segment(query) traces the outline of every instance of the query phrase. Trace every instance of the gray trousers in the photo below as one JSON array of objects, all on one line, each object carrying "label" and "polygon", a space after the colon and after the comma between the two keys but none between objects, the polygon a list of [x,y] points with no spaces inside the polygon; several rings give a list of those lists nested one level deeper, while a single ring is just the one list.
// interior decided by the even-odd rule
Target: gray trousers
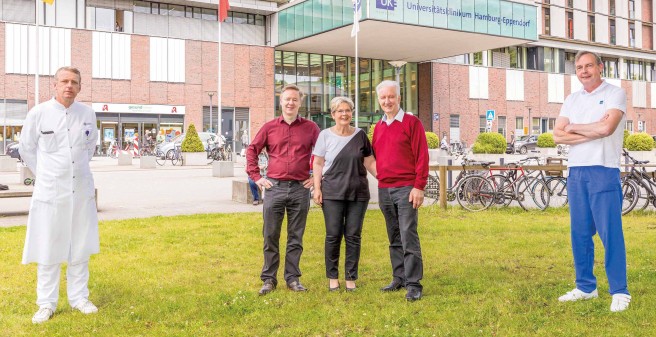
[{"label": "gray trousers", "polygon": [[338,267],[342,237],[345,239],[345,280],[354,281],[358,279],[358,266],[361,248],[361,235],[364,217],[368,205],[368,201],[328,200],[323,199],[323,208],[326,231],[325,246],[325,253],[326,275],[328,279],[337,279],[339,275]]},{"label": "gray trousers", "polygon": [[267,177],[273,184],[272,188],[266,190],[266,196],[264,200],[263,217],[264,222],[263,229],[264,246],[263,244],[264,262],[261,275],[261,281],[272,280],[277,286],[277,273],[280,261],[279,242],[283,218],[287,212],[287,240],[284,278],[287,283],[296,282],[301,275],[299,265],[303,247],[302,241],[309,209],[310,195],[309,190],[303,187],[302,182],[298,181],[281,181]]},{"label": "gray trousers", "polygon": [[422,289],[420,282],[423,276],[423,264],[420,243],[417,231],[418,221],[418,210],[413,208],[409,201],[409,196],[412,186],[392,188],[379,188],[379,206],[385,218],[389,243],[389,248],[393,274],[394,279],[403,282],[407,288],[415,288]]}]

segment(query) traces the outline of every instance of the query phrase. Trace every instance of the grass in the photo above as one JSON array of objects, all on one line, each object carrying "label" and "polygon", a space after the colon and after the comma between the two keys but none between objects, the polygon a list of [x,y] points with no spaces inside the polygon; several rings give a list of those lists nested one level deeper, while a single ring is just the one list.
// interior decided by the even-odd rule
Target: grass
[{"label": "grass", "polygon": [[90,299],[99,306],[100,314],[87,316],[71,310],[67,303],[63,282],[58,310],[51,321],[37,326],[30,324],[35,309],[36,267],[20,265],[25,227],[0,228],[0,336],[42,335],[67,336],[416,336],[653,336],[656,286],[655,240],[656,220],[652,213],[636,213],[623,218],[628,252],[629,287],[634,299],[628,312],[611,313],[600,241],[595,238],[600,299],[563,304],[556,300],[558,296],[574,287],[567,211],[525,212],[518,209],[489,210],[481,213],[470,213],[454,208],[444,211],[434,208],[422,208],[420,216],[420,233],[424,263],[424,299],[414,303],[406,303],[403,292],[382,293],[377,289],[391,280],[391,273],[383,218],[378,210],[368,211],[365,221],[358,292],[328,293],[323,260],[323,218],[320,210],[312,209],[308,220],[302,261],[303,283],[311,290],[307,293],[292,293],[282,287],[267,296],[259,297],[261,257],[261,214],[210,214],[101,222],[101,253],[91,259]]}]

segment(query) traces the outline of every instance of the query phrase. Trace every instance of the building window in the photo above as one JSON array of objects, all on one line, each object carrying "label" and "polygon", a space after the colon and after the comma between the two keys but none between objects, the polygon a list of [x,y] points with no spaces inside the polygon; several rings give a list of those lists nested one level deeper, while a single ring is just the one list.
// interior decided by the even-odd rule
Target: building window
[{"label": "building window", "polygon": [[628,7],[629,15],[629,19],[635,19],[635,0],[628,0]]},{"label": "building window", "polygon": [[603,64],[604,64],[602,76],[606,78],[619,78],[619,67],[618,60],[616,59],[612,59],[602,58]]},{"label": "building window", "polygon": [[518,135],[523,135],[524,133],[524,118],[522,117],[516,117],[515,120],[515,130],[517,130],[516,133]]},{"label": "building window", "polygon": [[573,13],[571,12],[567,12],[567,24],[566,28],[567,34],[567,38],[572,39],[574,38],[574,32],[573,17]]},{"label": "building window", "polygon": [[609,24],[610,44],[615,45],[616,43],[616,31],[615,20],[609,20]]},{"label": "building window", "polygon": [[645,66],[643,61],[626,60],[627,78],[625,79],[634,80],[638,80],[643,81],[646,77],[646,71]]},{"label": "building window", "polygon": [[567,0],[567,7],[569,8],[573,8],[573,4],[574,0]]},{"label": "building window", "polygon": [[488,99],[489,92],[488,87],[489,87],[488,80],[488,68],[482,67],[469,67],[469,98],[476,99]]},{"label": "building window", "polygon": [[633,121],[631,120],[626,120],[625,123],[625,130],[626,130],[632,133],[633,131]]},{"label": "building window", "polygon": [[131,75],[130,69],[131,52],[130,35],[122,34],[115,34],[103,32],[92,32],[92,77],[97,78],[109,78],[114,79],[129,80]]},{"label": "building window", "polygon": [[487,123],[486,116],[484,115],[480,115],[479,118],[479,133],[483,133],[487,131],[486,126],[487,128]]},{"label": "building window", "polygon": [[524,71],[506,69],[506,100],[519,101],[524,101]]},{"label": "building window", "polygon": [[615,0],[609,0],[609,11],[610,15],[615,16]]},{"label": "building window", "polygon": [[595,42],[595,18],[593,15],[589,15],[591,16],[588,16],[588,24],[589,28],[588,33],[588,40],[591,42]]},{"label": "building window", "polygon": [[185,40],[150,37],[150,80],[164,82],[185,82]]},{"label": "building window", "polygon": [[629,23],[629,47],[635,47],[635,24],[633,23]]},{"label": "building window", "polygon": [[39,28],[40,39],[38,61],[37,55],[34,49],[36,46],[36,27],[16,24],[5,23],[5,73],[22,74],[34,74],[38,63],[40,75],[54,75],[57,69],[63,66],[71,64],[71,29],[43,27]]},{"label": "building window", "polygon": [[497,132],[501,134],[505,137],[506,135],[506,116],[500,116],[498,117],[497,128]]},{"label": "building window", "polygon": [[595,0],[588,0],[588,11],[593,12],[595,12]]},{"label": "building window", "polygon": [[550,8],[545,8],[543,9],[544,33],[546,35],[550,35]]}]

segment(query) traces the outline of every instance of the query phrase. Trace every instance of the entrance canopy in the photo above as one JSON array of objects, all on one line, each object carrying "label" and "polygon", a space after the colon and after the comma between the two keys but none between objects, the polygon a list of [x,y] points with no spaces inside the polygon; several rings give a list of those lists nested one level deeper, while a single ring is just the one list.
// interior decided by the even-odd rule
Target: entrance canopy
[{"label": "entrance canopy", "polygon": [[[537,8],[530,4],[498,0],[361,0],[362,18],[359,23],[358,56],[365,58],[419,62],[531,42],[537,40]],[[355,56],[354,40],[351,36],[353,21],[353,9],[351,0],[326,1],[322,0],[308,0],[300,3],[296,2],[278,12],[278,50],[349,56]]]}]

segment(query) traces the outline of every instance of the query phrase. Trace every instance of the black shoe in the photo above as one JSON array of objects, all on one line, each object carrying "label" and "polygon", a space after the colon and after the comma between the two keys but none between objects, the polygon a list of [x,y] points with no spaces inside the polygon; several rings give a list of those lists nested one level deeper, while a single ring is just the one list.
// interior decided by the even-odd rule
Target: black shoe
[{"label": "black shoe", "polygon": [[303,292],[308,290],[299,282],[301,281],[294,281],[292,282],[287,284],[288,289],[289,289],[295,292]]},{"label": "black shoe", "polygon": [[386,292],[397,291],[402,288],[404,287],[404,283],[396,279],[394,279],[390,284],[380,289],[381,291]]},{"label": "black shoe", "polygon": [[415,288],[410,288],[407,293],[405,297],[407,301],[415,301],[421,299],[422,295],[422,290]]},{"label": "black shoe", "polygon": [[258,291],[259,295],[265,295],[275,290],[276,287],[273,281],[271,280],[266,280],[263,285],[261,289]]},{"label": "black shoe", "polygon": [[358,287],[349,288],[347,286],[346,291],[349,292],[355,292],[357,288]]}]

